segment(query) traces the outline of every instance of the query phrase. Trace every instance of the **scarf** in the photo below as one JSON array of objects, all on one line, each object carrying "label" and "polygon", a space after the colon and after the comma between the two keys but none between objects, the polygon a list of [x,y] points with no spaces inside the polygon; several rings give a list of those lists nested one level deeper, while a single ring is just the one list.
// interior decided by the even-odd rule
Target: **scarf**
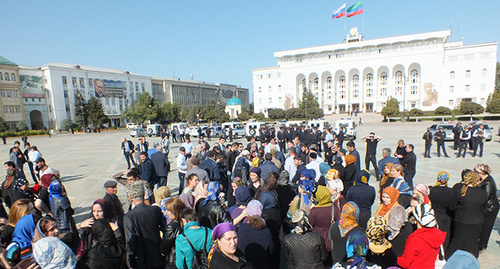
[{"label": "scarf", "polygon": [[415,218],[422,226],[422,227],[431,228],[436,226],[436,221],[434,213],[434,211],[429,204],[419,204],[412,213]]},{"label": "scarf", "polygon": [[385,184],[390,176],[390,172],[392,168],[395,165],[392,163],[389,163],[385,164],[384,168],[385,170],[385,166],[387,166],[389,170],[389,174],[385,174],[385,172],[380,182],[379,187],[379,188]]},{"label": "scarf", "polygon": [[198,185],[196,186],[194,192],[191,194],[193,195],[195,199],[194,203],[196,204],[196,203],[199,199],[203,199],[207,197],[208,195],[208,193],[204,183],[202,182],[204,181],[199,181]]},{"label": "scarf", "polygon": [[433,186],[445,185],[443,186],[448,186],[448,183],[450,175],[446,172],[444,171],[440,171],[437,176],[437,181],[435,185]]},{"label": "scarf", "polygon": [[27,197],[33,197],[33,195],[30,191],[26,190],[22,190],[21,187],[25,185],[29,184],[27,180],[23,178],[19,178],[14,182],[13,189],[18,191],[22,193]]},{"label": "scarf", "polygon": [[340,214],[340,219],[338,224],[341,236],[341,237],[345,237],[347,233],[357,226],[358,226],[359,214],[360,210],[356,203],[352,202],[348,202],[343,206],[341,216]]},{"label": "scarf", "polygon": [[29,214],[24,216],[20,218],[15,227],[12,240],[13,241],[18,243],[21,249],[24,249],[28,247],[31,247],[31,244],[36,226],[33,214]]},{"label": "scarf", "polygon": [[331,169],[329,165],[327,163],[323,162],[321,164],[320,162],[319,169],[322,177],[323,176],[326,180],[326,175],[329,171]]},{"label": "scarf", "polygon": [[300,235],[310,231],[312,230],[312,227],[309,222],[306,212],[302,210],[297,210],[292,214],[291,219],[292,223],[296,225],[294,229],[293,228],[293,233]]},{"label": "scarf", "polygon": [[329,181],[334,179],[338,179],[339,175],[339,174],[338,170],[334,169],[331,169],[326,173],[325,178]]},{"label": "scarf", "polygon": [[461,191],[461,198],[463,198],[466,194],[469,187],[476,187],[480,185],[481,180],[478,173],[474,171],[467,171],[463,176],[463,181],[462,179],[463,185]]},{"label": "scarf", "polygon": [[288,185],[290,177],[289,172],[286,170],[282,170],[279,177],[278,182],[279,185],[283,186]]},{"label": "scarf", "polygon": [[216,182],[214,181],[210,181],[207,187],[207,189],[208,195],[202,205],[205,206],[209,200],[216,201],[218,200],[218,195],[220,191],[220,185]]},{"label": "scarf", "polygon": [[389,233],[388,240],[392,241],[399,233],[401,228],[404,224],[407,218],[406,212],[403,206],[399,205],[395,205],[392,209],[389,214],[388,223],[388,229]]},{"label": "scarf", "polygon": [[243,205],[245,205],[246,206],[251,200],[252,199],[250,191],[247,186],[240,186],[242,187],[238,187],[235,191],[235,198],[237,202],[235,206],[237,207]]},{"label": "scarf", "polygon": [[370,179],[370,174],[368,170],[364,169],[365,170],[362,170],[357,174],[355,182],[355,186],[357,186],[368,185],[369,177]]},{"label": "scarf", "polygon": [[70,248],[64,243],[59,239],[55,237],[46,237],[34,243],[33,247],[33,251],[36,261],[42,268],[47,269],[75,269],[77,261],[75,256]]},{"label": "scarf", "polygon": [[[214,243],[213,244],[208,254],[208,262],[210,265],[214,252],[217,250],[219,242],[218,241],[226,232],[231,231],[236,231],[236,229],[232,223],[224,222],[215,226],[212,232],[212,239]],[[194,226],[189,223],[184,227],[185,231],[188,227],[192,226]],[[196,222],[192,222],[190,222],[195,224],[193,225],[200,225]]]},{"label": "scarf", "polygon": [[313,169],[304,169],[301,173],[301,175],[305,177],[307,179],[311,181],[314,181],[316,176],[316,171]]},{"label": "scarf", "polygon": [[[300,180],[299,183],[299,187],[307,193],[305,194],[300,194],[301,199],[306,206],[309,205],[312,199],[312,195],[314,191],[314,185],[312,181],[308,180]],[[315,170],[309,169],[313,171]]]},{"label": "scarf", "polygon": [[314,206],[316,207],[325,207],[332,206],[331,194],[327,187],[323,186],[318,186],[317,190],[315,194],[317,205]]},{"label": "scarf", "polygon": [[392,244],[386,239],[387,229],[387,220],[383,217],[379,215],[376,215],[369,219],[367,224],[367,228],[366,233],[369,240],[369,247],[372,252],[379,254],[384,253],[388,249],[392,247]]},{"label": "scarf", "polygon": [[397,204],[397,200],[399,197],[399,191],[396,189],[392,187],[386,187],[383,192],[388,194],[391,200],[389,205],[381,204],[376,213],[376,215],[379,215],[383,217]]},{"label": "scarf", "polygon": [[352,155],[346,155],[344,158],[346,164],[345,167],[346,167],[351,164],[355,163],[356,159],[356,157]]},{"label": "scarf", "polygon": [[365,233],[360,231],[356,231],[349,235],[346,242],[346,253],[348,258],[347,262],[350,264],[350,268],[365,269],[367,268],[365,258],[369,245],[369,241]]}]

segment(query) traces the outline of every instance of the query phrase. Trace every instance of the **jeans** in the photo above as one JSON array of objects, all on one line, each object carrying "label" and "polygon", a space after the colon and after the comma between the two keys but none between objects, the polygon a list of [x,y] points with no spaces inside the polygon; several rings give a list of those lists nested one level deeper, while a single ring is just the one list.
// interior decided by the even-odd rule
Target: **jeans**
[{"label": "jeans", "polygon": [[178,190],[179,196],[182,192],[184,187],[184,182],[186,174],[181,172],[178,172],[179,182],[179,192]]}]

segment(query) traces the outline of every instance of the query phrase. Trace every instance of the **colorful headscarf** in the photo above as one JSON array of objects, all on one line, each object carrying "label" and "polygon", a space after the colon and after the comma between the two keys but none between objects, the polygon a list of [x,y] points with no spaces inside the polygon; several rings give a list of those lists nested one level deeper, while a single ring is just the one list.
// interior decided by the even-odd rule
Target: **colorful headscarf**
[{"label": "colorful headscarf", "polygon": [[291,221],[296,225],[294,229],[293,228],[293,233],[299,234],[300,235],[312,230],[312,227],[309,222],[306,212],[300,209],[294,212],[291,217]]},{"label": "colorful headscarf", "polygon": [[394,206],[398,204],[397,201],[399,197],[399,192],[396,188],[390,187],[386,187],[383,191],[383,193],[387,193],[389,196],[391,200],[391,202],[389,205],[381,204],[379,208],[376,213],[376,215],[385,216]]},{"label": "colorful headscarf", "polygon": [[235,177],[232,181],[232,183],[236,184],[238,187],[245,186],[246,186],[246,182],[240,177]]},{"label": "colorful headscarf", "polygon": [[413,215],[418,222],[422,225],[422,227],[430,228],[435,227],[436,223],[436,219],[434,213],[434,211],[429,204],[419,204],[415,209],[413,212]]},{"label": "colorful headscarf", "polygon": [[338,179],[339,175],[339,174],[338,170],[334,169],[330,169],[326,174],[325,178],[329,181],[334,179]]},{"label": "colorful headscarf", "polygon": [[369,247],[372,252],[379,254],[384,253],[388,249],[392,247],[392,244],[386,239],[387,231],[387,220],[383,217],[379,215],[376,215],[369,219],[367,224],[367,228],[366,232],[369,240]]},{"label": "colorful headscarf", "polygon": [[252,199],[250,191],[247,186],[240,186],[242,187],[238,187],[235,192],[236,206],[244,205],[246,206],[251,200]]},{"label": "colorful headscarf", "polygon": [[388,240],[393,240],[399,233],[401,228],[404,224],[406,222],[407,218],[406,212],[403,206],[399,205],[395,205],[392,209],[389,214],[388,221],[388,226],[387,228],[389,233]]},{"label": "colorful headscarf", "polygon": [[299,187],[306,192],[306,194],[301,196],[304,198],[304,202],[307,206],[310,202],[310,200],[314,191],[314,185],[312,181],[308,180],[300,180],[299,183]]},{"label": "colorful headscarf", "polygon": [[215,226],[212,232],[212,239],[214,242],[208,254],[208,259],[209,265],[214,253],[218,247],[218,240],[227,232],[232,231],[236,231],[236,229],[232,223],[227,222],[223,222]]},{"label": "colorful headscarf", "polygon": [[314,206],[317,207],[327,207],[332,205],[331,195],[330,192],[327,187],[323,186],[318,186],[317,190],[315,194],[317,205]]},{"label": "colorful headscarf", "polygon": [[331,169],[329,165],[327,163],[323,162],[321,164],[320,162],[319,169],[322,177],[323,176],[326,180],[326,175],[329,171]]},{"label": "colorful headscarf", "polygon": [[284,186],[288,185],[290,177],[289,172],[286,170],[282,170],[279,177],[278,182],[279,185]]},{"label": "colorful headscarf", "polygon": [[369,177],[370,179],[370,174],[368,170],[365,169],[360,171],[359,172],[356,177],[355,185],[359,186],[360,185],[368,185]]},{"label": "colorful headscarf", "polygon": [[209,200],[216,201],[218,200],[218,195],[220,191],[220,187],[219,183],[215,182],[216,181],[212,181],[208,183],[207,189],[208,195],[202,205],[204,206]]},{"label": "colorful headscarf", "polygon": [[259,200],[251,200],[248,204],[246,209],[248,214],[248,216],[256,216],[260,217],[262,213],[263,207],[263,206]]},{"label": "colorful headscarf", "polygon": [[64,243],[59,239],[55,237],[46,237],[37,241],[33,246],[33,254],[37,263],[44,269],[75,269],[77,261],[75,255],[71,249]]},{"label": "colorful headscarf", "polygon": [[480,177],[478,173],[474,171],[467,171],[463,176],[463,181],[462,179],[463,185],[461,191],[461,197],[463,197],[465,196],[469,186],[475,187],[479,186],[481,180]]},{"label": "colorful headscarf", "polygon": [[427,196],[429,195],[429,189],[426,185],[422,184],[419,184],[415,185],[414,189],[418,191],[424,195]]},{"label": "colorful headscarf", "polygon": [[346,167],[351,164],[355,163],[356,159],[356,157],[352,155],[346,155],[344,158],[346,165]]},{"label": "colorful headscarf", "polygon": [[313,169],[304,169],[301,173],[301,175],[305,177],[307,179],[311,181],[314,181],[316,177],[316,171]]},{"label": "colorful headscarf", "polygon": [[23,193],[26,197],[32,197],[33,195],[32,193],[27,190],[22,190],[21,187],[27,184],[29,184],[27,180],[23,178],[19,178],[14,182],[13,189]]},{"label": "colorful headscarf", "polygon": [[351,201],[347,203],[343,206],[338,225],[340,231],[341,237],[345,237],[347,233],[357,226],[358,226],[359,216],[360,210],[357,204],[356,203]]},{"label": "colorful headscarf", "polygon": [[450,177],[449,173],[448,173],[444,171],[440,171],[437,175],[437,183],[433,186],[438,186],[442,184],[446,186],[448,185],[448,182]]},{"label": "colorful headscarf", "polygon": [[346,261],[350,264],[350,268],[365,269],[367,268],[365,258],[369,245],[369,241],[365,233],[360,231],[355,231],[347,237],[346,246],[346,252],[348,260]]}]

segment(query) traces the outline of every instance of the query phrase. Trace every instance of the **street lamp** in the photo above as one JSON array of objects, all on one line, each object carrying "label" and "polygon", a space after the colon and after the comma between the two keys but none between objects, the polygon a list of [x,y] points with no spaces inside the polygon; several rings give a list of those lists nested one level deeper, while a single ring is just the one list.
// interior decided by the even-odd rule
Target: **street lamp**
[{"label": "street lamp", "polygon": [[218,125],[219,124],[220,126],[221,122],[221,115],[220,108],[221,102],[217,102],[217,107],[216,111],[219,117]]}]

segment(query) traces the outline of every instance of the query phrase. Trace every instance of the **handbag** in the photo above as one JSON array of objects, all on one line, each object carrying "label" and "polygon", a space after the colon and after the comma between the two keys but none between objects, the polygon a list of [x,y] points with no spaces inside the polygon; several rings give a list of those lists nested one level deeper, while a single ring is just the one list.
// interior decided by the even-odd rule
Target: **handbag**
[{"label": "handbag", "polygon": [[442,269],[446,263],[446,261],[444,255],[444,250],[442,244],[440,247],[440,251],[437,256],[435,263],[435,268],[438,269]]}]

